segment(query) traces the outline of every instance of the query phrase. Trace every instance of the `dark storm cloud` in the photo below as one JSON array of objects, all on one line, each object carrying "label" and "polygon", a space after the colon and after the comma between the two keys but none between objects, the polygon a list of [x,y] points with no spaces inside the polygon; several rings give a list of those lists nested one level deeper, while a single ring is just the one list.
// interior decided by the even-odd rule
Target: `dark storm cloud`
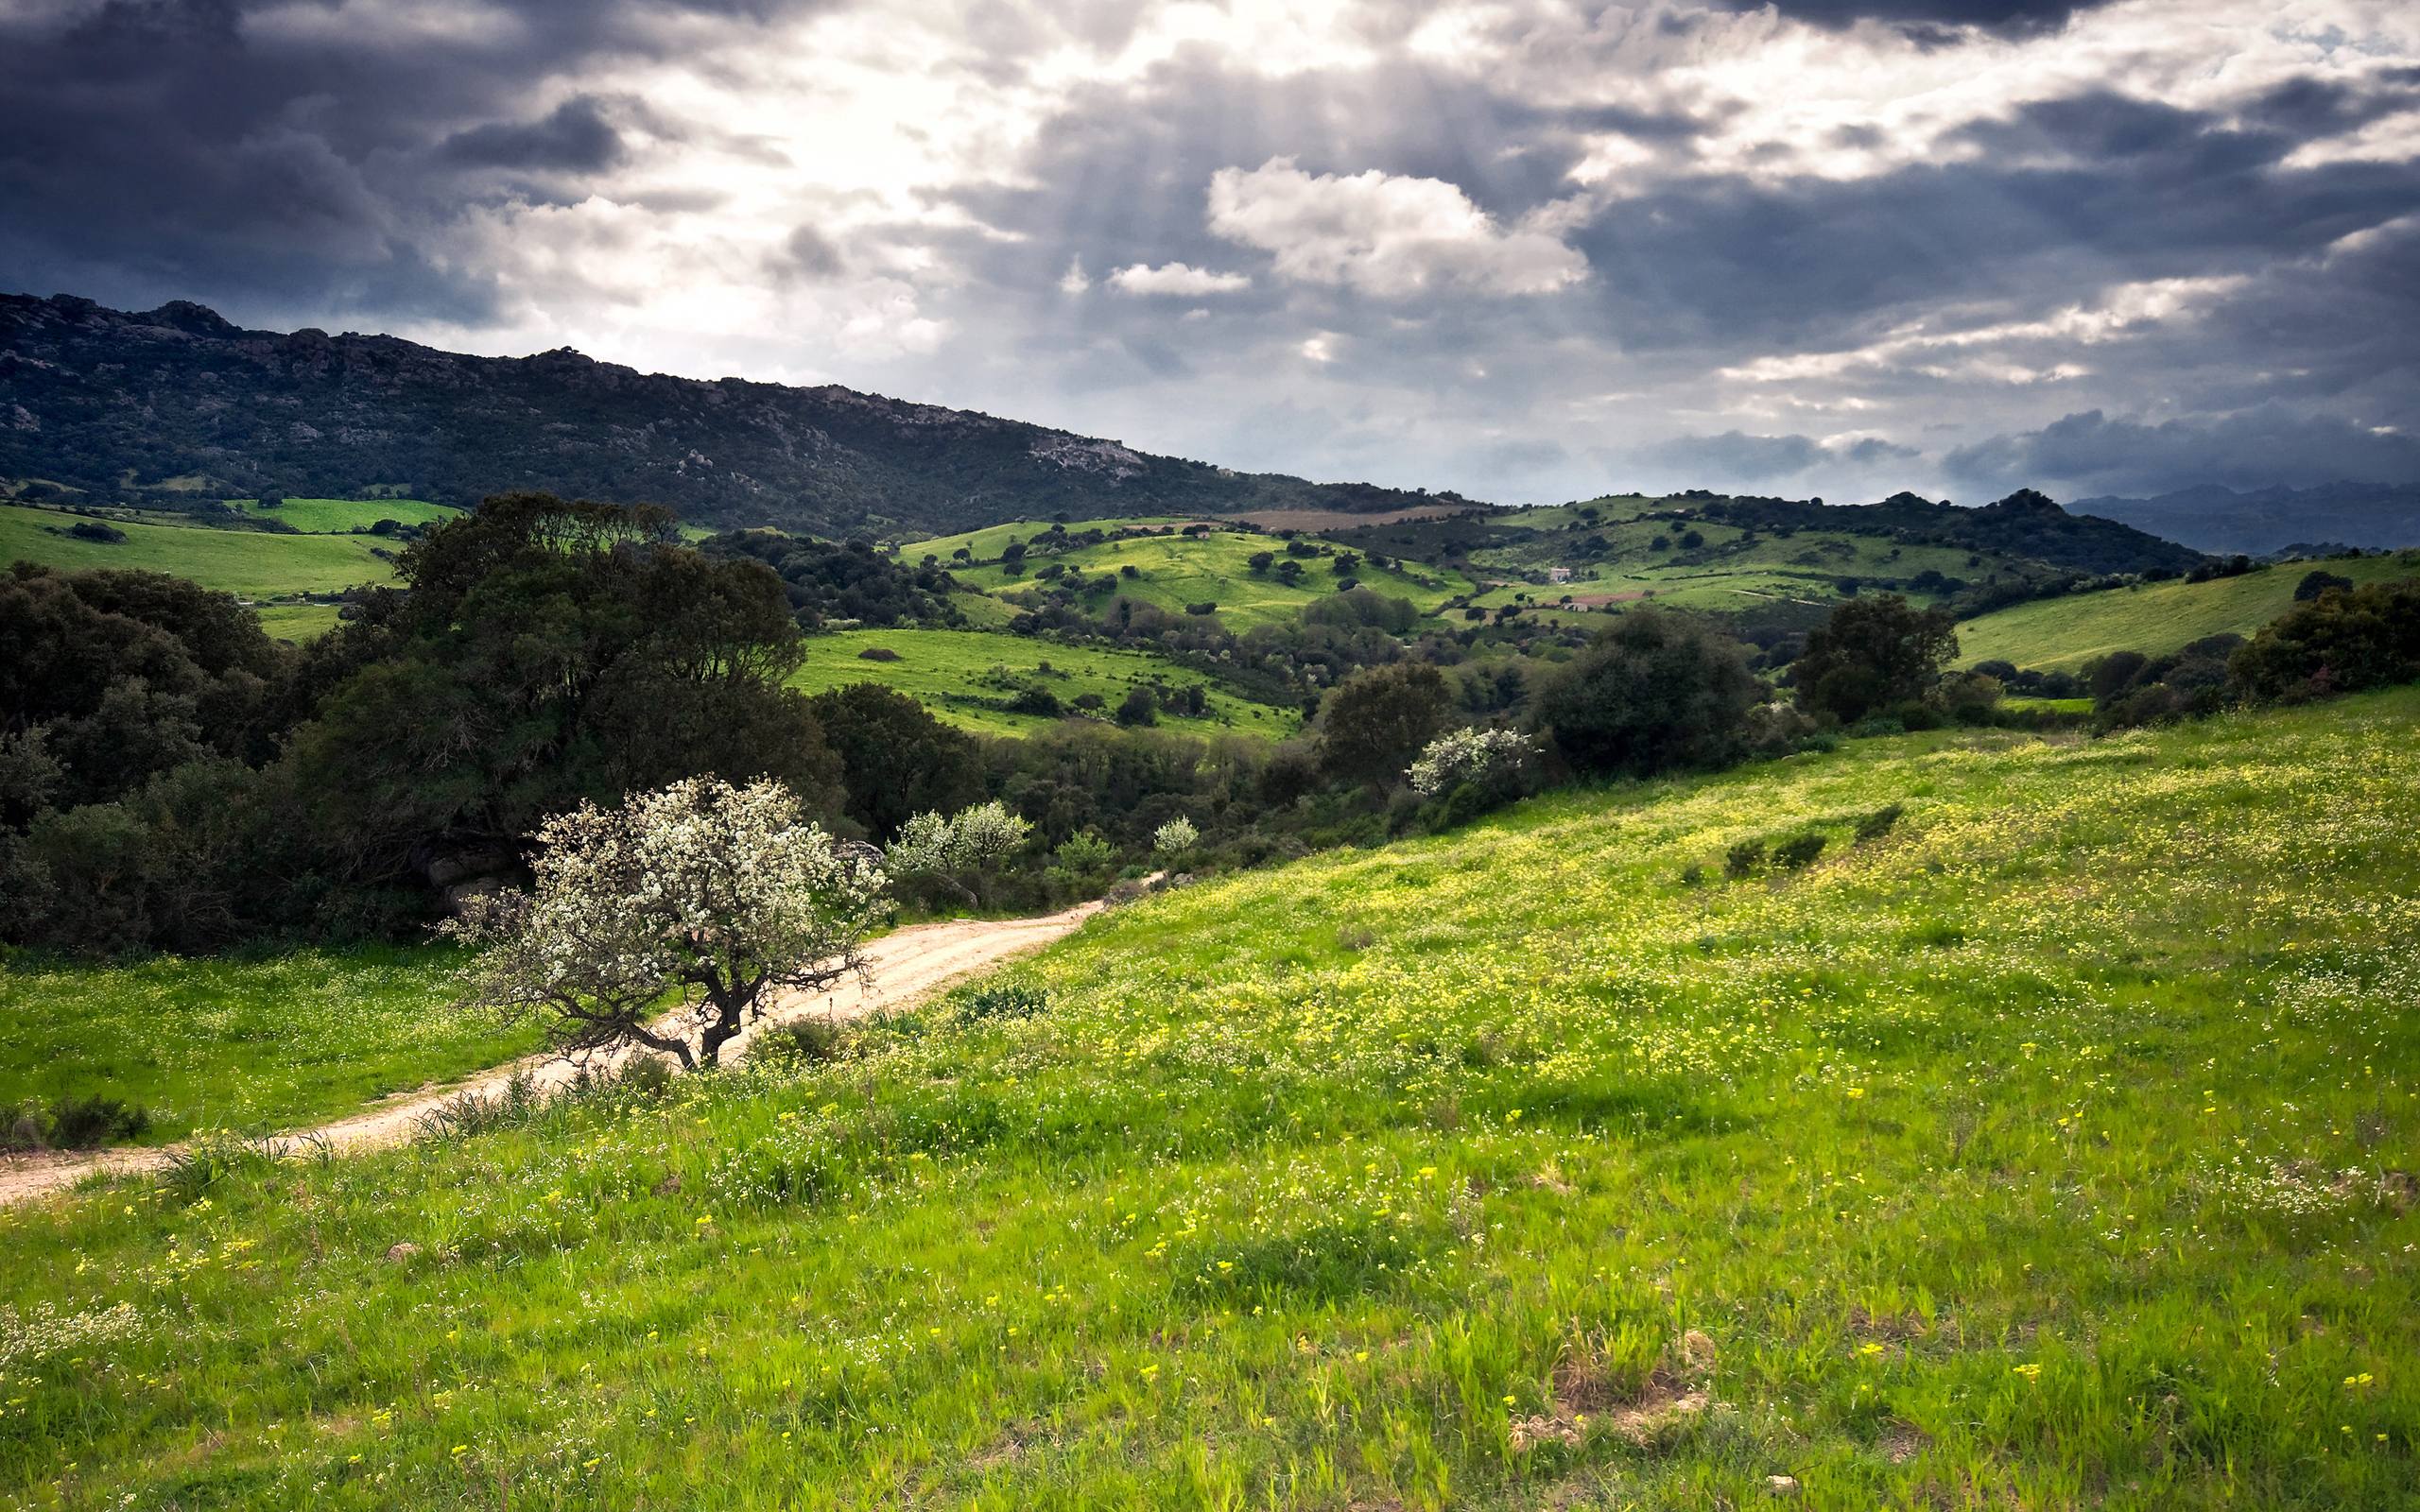
[{"label": "dark storm cloud", "polygon": [[2068,415],[2039,430],[2003,436],[1948,453],[1945,465],[1952,477],[1989,491],[2027,483],[2055,484],[2078,494],[2146,494],[2170,490],[2182,478],[2242,489],[2308,485],[2342,479],[2387,483],[2420,482],[2420,437],[2368,429],[2337,417],[2306,415],[2279,406],[2266,406],[2234,416],[2175,420],[2151,425],[2109,417],[2099,409]]},{"label": "dark storm cloud", "polygon": [[[432,314],[467,321],[482,318],[490,297],[478,273],[440,273],[425,243],[428,226],[463,204],[457,179],[467,166],[578,175],[616,162],[623,143],[601,102],[580,94],[544,111],[532,108],[546,84],[604,58],[643,57],[654,46],[636,0],[593,5],[527,0],[509,8],[509,23],[394,37],[376,23],[406,21],[404,13],[296,27],[260,0],[110,0],[53,12],[0,12],[0,285],[40,292],[73,291],[129,304],[189,296],[295,308],[321,302],[387,318]],[[775,8],[704,1],[683,8],[745,23]]]},{"label": "dark storm cloud", "polygon": [[1914,165],[1863,180],[1795,180],[1767,187],[1728,179],[1682,181],[1628,201],[1575,238],[1600,275],[1595,283],[1624,338],[1640,346],[1781,347],[1813,351],[1850,345],[1905,312],[1941,301],[1990,298],[2020,309],[2055,307],[2115,283],[2230,272],[2265,260],[2310,255],[2341,237],[2420,208],[2420,176],[2401,163],[2348,162],[2289,171],[2279,165],[2299,143],[2281,132],[2234,130],[2210,118],[2104,93],[2047,103],[1964,134],[1987,149],[1979,162]]},{"label": "dark storm cloud", "polygon": [[1793,19],[1829,27],[1839,27],[1868,20],[1929,30],[1971,26],[2006,34],[2053,29],[2065,26],[2073,15],[2109,0],[1726,0],[1725,9],[1753,11],[1770,7]]},{"label": "dark storm cloud", "polygon": [[439,154],[449,162],[471,166],[594,172],[615,164],[626,155],[623,141],[595,97],[581,94],[569,99],[541,119],[525,123],[490,123],[455,133],[444,141]]},{"label": "dark storm cloud", "polygon": [[1840,455],[1845,460],[1858,465],[1868,466],[1916,457],[1921,455],[1919,449],[1893,442],[1880,438],[1863,438],[1841,449]]}]

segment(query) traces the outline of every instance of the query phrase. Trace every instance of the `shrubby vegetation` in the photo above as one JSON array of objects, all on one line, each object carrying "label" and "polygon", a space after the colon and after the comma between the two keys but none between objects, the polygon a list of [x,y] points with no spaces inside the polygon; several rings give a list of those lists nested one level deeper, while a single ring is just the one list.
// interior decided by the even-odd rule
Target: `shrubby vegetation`
[{"label": "shrubby vegetation", "polygon": [[957,625],[964,618],[948,599],[957,585],[939,565],[908,567],[859,537],[838,544],[767,530],[722,533],[701,543],[707,555],[762,561],[777,574],[799,624],[809,630],[856,624],[872,627]]}]

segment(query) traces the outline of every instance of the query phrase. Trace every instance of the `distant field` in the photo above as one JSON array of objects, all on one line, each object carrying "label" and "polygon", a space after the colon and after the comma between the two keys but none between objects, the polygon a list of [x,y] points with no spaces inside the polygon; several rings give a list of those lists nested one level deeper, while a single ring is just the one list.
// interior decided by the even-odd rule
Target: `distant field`
[{"label": "distant field", "polygon": [[[1267,537],[1218,532],[1202,538],[1146,537],[1112,541],[1044,558],[1029,558],[1023,577],[1011,577],[1000,565],[954,571],[959,580],[990,592],[1012,594],[1038,582],[1033,570],[1051,561],[1083,571],[1093,581],[1132,564],[1140,576],[1121,578],[1114,593],[1104,590],[1088,594],[1085,607],[1096,612],[1119,593],[1181,613],[1192,603],[1215,603],[1219,621],[1232,630],[1297,618],[1305,605],[1333,594],[1337,581],[1327,557],[1304,559],[1301,585],[1288,587],[1272,569],[1255,576],[1247,561],[1256,552],[1274,551],[1282,561],[1284,542]],[[1473,586],[1466,578],[1446,569],[1416,565],[1409,571],[1371,569],[1365,561],[1353,575],[1360,584],[1385,595],[1408,599],[1426,612]]]},{"label": "distant field", "polygon": [[276,520],[301,532],[337,534],[371,526],[385,518],[406,524],[426,524],[458,517],[464,512],[454,507],[414,500],[393,499],[354,500],[287,498],[275,509],[262,509],[255,499],[233,499],[225,501],[258,518]]},{"label": "distant field", "polygon": [[303,603],[263,605],[255,611],[265,629],[272,638],[302,644],[317,639],[334,629],[339,622],[339,606],[332,604]]},{"label": "distant field", "polygon": [[176,575],[246,599],[337,593],[349,587],[392,580],[390,563],[372,554],[379,540],[368,536],[284,535],[179,524],[106,522],[128,536],[123,543],[92,542],[60,534],[79,521],[77,515],[15,506],[0,506],[0,561],[29,560],[66,570],[107,568],[138,569]]},{"label": "distant field", "polygon": [[2248,635],[2291,606],[2294,588],[2315,566],[2362,584],[2420,575],[2420,551],[2391,557],[2285,564],[2198,584],[2176,581],[2024,602],[1959,625],[1961,664],[2001,659],[2023,668],[2075,671],[2111,651],[2129,649],[2158,656],[2207,636],[2229,632]]},{"label": "distant field", "polygon": [[310,951],[258,961],[162,957],[125,967],[47,964],[26,958],[0,961],[0,1105],[66,1093],[102,1094],[144,1105],[155,1120],[149,1140],[164,1142],[201,1126],[276,1130],[351,1111],[374,1097],[447,1079],[541,1047],[535,1028],[507,1030],[488,1017],[460,1015],[449,1008],[448,950],[370,947],[342,952]]},{"label": "distant field", "polygon": [[[1222,691],[1205,675],[1141,652],[1064,645],[1020,637],[969,630],[892,629],[850,631],[809,638],[807,662],[792,683],[811,695],[863,681],[876,682],[914,696],[950,722],[983,733],[1019,735],[1049,727],[1055,720],[988,706],[1012,694],[983,681],[995,666],[1038,680],[1069,706],[1082,694],[1098,694],[1113,711],[1132,687],[1159,680],[1176,686],[1201,685],[1208,690],[1209,717],[1195,719],[1162,715],[1160,727],[1199,736],[1232,732],[1277,739],[1294,731],[1298,715]],[[866,661],[858,653],[872,647],[895,651],[898,661]]]}]

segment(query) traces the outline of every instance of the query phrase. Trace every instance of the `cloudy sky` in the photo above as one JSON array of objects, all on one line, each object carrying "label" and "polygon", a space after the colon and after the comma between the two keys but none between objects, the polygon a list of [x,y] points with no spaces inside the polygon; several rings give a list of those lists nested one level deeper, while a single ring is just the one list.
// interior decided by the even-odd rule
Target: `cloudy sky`
[{"label": "cloudy sky", "polygon": [[1563,4],[848,4],[841,0],[0,0],[0,287],[141,307],[189,297],[249,325],[389,331],[456,349],[511,355],[564,345],[654,370],[847,385],[1014,416],[1226,464],[1534,502],[1646,485],[1865,499],[1900,488],[1978,503],[2027,482],[2062,496],[2420,476],[2420,8],[2407,0],[1653,0],[1630,7]]}]

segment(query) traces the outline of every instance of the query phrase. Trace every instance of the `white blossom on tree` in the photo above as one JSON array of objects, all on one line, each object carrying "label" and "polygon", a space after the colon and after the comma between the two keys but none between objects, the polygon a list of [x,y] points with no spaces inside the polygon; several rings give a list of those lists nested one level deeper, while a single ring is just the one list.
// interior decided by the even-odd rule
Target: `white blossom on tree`
[{"label": "white blossom on tree", "polygon": [[904,823],[884,855],[893,873],[930,876],[955,889],[971,904],[981,905],[980,886],[986,873],[1023,844],[1030,831],[1031,824],[995,800],[969,807],[947,818],[936,811],[916,815]]},{"label": "white blossom on tree", "polygon": [[1478,782],[1510,790],[1536,751],[1532,740],[1511,730],[1462,728],[1431,740],[1405,774],[1411,788],[1423,797],[1434,798],[1466,782]]},{"label": "white blossom on tree", "polygon": [[1191,821],[1183,816],[1176,816],[1159,826],[1153,834],[1153,849],[1162,858],[1173,861],[1191,851],[1199,842],[1199,831]]},{"label": "white blossom on tree", "polygon": [[483,950],[470,970],[469,1001],[516,1018],[542,1017],[566,1055],[637,1045],[674,1056],[687,1068],[717,1065],[721,1048],[759,1013],[769,989],[821,988],[861,966],[856,947],[890,911],[882,868],[867,848],[843,846],[803,815],[797,797],[777,782],[760,781],[737,789],[716,778],[698,778],[629,798],[615,810],[587,804],[547,821],[535,835],[534,892],[507,891],[474,900],[450,932]]}]

